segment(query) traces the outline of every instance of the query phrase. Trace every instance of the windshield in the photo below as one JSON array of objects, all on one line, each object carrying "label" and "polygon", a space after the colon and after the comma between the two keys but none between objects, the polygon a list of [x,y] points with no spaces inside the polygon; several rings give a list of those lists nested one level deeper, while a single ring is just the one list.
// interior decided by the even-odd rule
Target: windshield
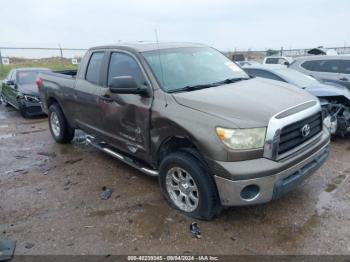
[{"label": "windshield", "polygon": [[35,81],[39,73],[43,71],[36,71],[32,70],[30,71],[19,71],[17,74],[17,82],[20,84],[35,84]]},{"label": "windshield", "polygon": [[277,73],[283,78],[287,80],[287,81],[300,87],[305,87],[317,84],[319,82],[314,78],[312,77],[299,72],[293,69],[279,69],[281,70],[277,70]]},{"label": "windshield", "polygon": [[208,85],[230,79],[248,79],[249,77],[242,69],[227,58],[222,54],[214,49],[206,47],[190,47],[186,48],[177,48],[144,52],[143,54],[151,68],[163,90],[170,92],[186,87],[201,86]]}]

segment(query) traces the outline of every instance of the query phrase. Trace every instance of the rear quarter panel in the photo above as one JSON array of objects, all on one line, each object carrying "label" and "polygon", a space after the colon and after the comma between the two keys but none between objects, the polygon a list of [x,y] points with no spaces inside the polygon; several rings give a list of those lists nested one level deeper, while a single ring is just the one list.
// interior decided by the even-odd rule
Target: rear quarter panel
[{"label": "rear quarter panel", "polygon": [[75,77],[70,76],[61,74],[53,73],[42,73],[38,76],[43,80],[42,84],[39,89],[39,95],[42,102],[43,111],[47,112],[49,107],[53,101],[57,101],[64,113],[69,123],[74,126],[74,124],[72,120],[74,112],[72,112],[73,107],[74,103],[74,97]]}]

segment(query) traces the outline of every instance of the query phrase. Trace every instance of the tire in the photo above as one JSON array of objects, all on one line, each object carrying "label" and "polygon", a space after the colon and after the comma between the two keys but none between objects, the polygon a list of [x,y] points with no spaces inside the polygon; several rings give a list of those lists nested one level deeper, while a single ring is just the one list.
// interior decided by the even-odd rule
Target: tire
[{"label": "tire", "polygon": [[20,113],[23,118],[27,118],[28,116],[27,112],[25,107],[19,104],[19,109]]},{"label": "tire", "polygon": [[48,111],[49,111],[48,115],[50,131],[53,137],[57,143],[69,143],[74,138],[74,134],[75,130],[69,126],[69,124],[60,107],[57,103],[55,103],[50,106]]},{"label": "tire", "polygon": [[1,98],[2,102],[6,108],[7,107],[11,105],[8,103],[6,98],[4,94],[1,94]]},{"label": "tire", "polygon": [[191,153],[184,151],[180,151],[171,154],[164,158],[160,165],[159,174],[159,181],[162,193],[172,207],[179,210],[186,215],[197,219],[206,220],[210,220],[220,214],[222,209],[214,180],[203,163]]}]

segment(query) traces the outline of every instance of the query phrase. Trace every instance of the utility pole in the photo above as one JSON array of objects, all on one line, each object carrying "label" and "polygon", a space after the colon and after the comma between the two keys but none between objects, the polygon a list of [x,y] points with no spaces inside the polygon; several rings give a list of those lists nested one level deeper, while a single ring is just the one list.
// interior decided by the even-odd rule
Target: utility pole
[{"label": "utility pole", "polygon": [[0,61],[1,69],[3,69],[2,57],[1,52],[1,48],[0,51]]},{"label": "utility pole", "polygon": [[280,50],[280,56],[283,56],[283,45]]},{"label": "utility pole", "polygon": [[63,51],[61,45],[59,44],[60,53],[61,61],[61,66],[63,70],[64,68],[63,53]]}]

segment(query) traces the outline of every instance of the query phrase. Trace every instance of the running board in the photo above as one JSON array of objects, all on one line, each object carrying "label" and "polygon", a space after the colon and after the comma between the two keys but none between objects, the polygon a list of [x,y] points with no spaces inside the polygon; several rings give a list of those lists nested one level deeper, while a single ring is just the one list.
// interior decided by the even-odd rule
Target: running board
[{"label": "running board", "polygon": [[154,176],[158,176],[158,171],[147,168],[139,164],[131,158],[116,152],[110,148],[108,148],[106,143],[102,142],[98,142],[95,138],[89,135],[87,135],[85,139],[86,139],[87,143],[100,150],[110,155],[111,156],[116,158],[131,166],[140,171],[148,175]]}]

